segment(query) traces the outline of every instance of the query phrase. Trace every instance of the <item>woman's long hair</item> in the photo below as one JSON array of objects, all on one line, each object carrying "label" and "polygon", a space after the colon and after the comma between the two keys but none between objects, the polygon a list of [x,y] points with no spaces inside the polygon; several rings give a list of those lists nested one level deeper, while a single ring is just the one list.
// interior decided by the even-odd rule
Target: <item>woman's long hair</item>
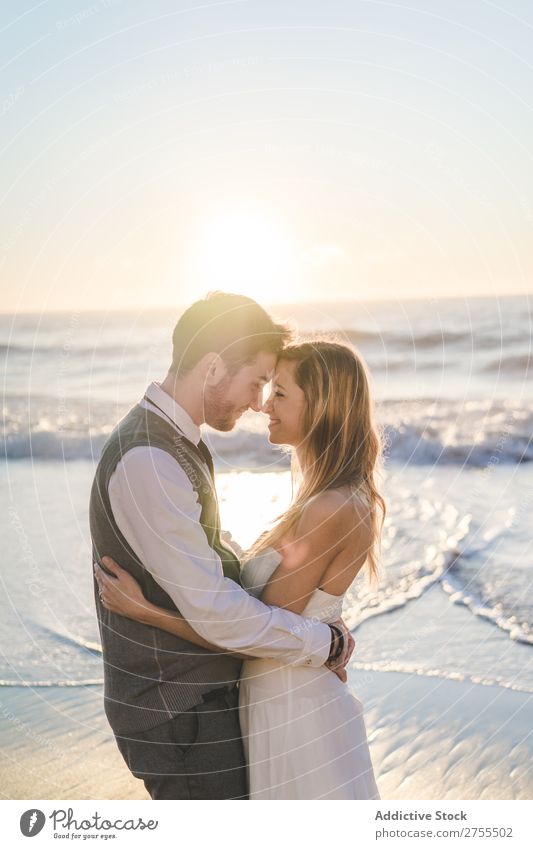
[{"label": "woman's long hair", "polygon": [[378,556],[379,540],[386,509],[384,501],[377,488],[376,480],[381,454],[381,440],[373,419],[373,411],[366,368],[362,359],[351,346],[328,340],[316,340],[287,346],[280,354],[279,361],[294,363],[295,380],[304,393],[306,403],[302,431],[304,435],[302,443],[298,448],[301,459],[301,466],[293,453],[293,480],[300,480],[289,509],[276,522],[273,528],[262,535],[251,549],[252,556],[269,546],[275,546],[298,522],[305,506],[312,497],[325,490],[347,486],[363,501],[370,513],[371,542],[367,554],[367,562],[371,581],[378,577]]}]

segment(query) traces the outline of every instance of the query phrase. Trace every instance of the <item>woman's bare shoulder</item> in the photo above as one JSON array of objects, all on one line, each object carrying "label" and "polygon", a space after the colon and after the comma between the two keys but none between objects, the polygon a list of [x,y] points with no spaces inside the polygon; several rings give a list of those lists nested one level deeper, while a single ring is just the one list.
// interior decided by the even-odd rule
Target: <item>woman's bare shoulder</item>
[{"label": "woman's bare shoulder", "polygon": [[350,510],[350,500],[341,490],[333,489],[329,489],[318,493],[311,497],[306,504],[302,512],[302,517],[307,521],[337,522],[343,520]]},{"label": "woman's bare shoulder", "polygon": [[364,498],[346,488],[338,489],[329,489],[318,493],[309,499],[302,512],[301,521],[306,524],[317,527],[326,525],[338,531],[342,531],[343,535],[352,531],[370,530],[371,518],[370,509]]}]

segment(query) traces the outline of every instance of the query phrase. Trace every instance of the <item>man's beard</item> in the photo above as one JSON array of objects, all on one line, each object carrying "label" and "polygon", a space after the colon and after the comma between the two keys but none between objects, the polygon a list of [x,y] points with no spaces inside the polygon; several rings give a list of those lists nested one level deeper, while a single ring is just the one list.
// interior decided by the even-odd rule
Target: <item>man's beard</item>
[{"label": "man's beard", "polygon": [[225,432],[230,430],[234,427],[236,419],[235,415],[236,411],[234,405],[226,401],[225,398],[232,380],[230,376],[225,376],[217,386],[213,387],[206,387],[204,398],[204,418],[206,423],[216,430]]}]

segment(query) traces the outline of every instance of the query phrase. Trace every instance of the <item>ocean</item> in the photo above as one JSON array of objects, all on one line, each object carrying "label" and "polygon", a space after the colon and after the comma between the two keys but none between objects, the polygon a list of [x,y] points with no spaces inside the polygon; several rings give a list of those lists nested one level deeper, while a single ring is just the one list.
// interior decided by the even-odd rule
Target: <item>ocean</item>
[{"label": "ocean", "polygon": [[[406,672],[533,692],[533,556],[531,518],[533,503],[533,379],[531,303],[526,297],[278,306],[274,314],[291,321],[301,334],[325,333],[354,343],[368,362],[385,449],[383,487],[388,509],[382,543],[382,578],[372,591],[361,574],[347,595],[344,615],[356,634],[355,668]],[[0,316],[0,349],[3,389],[3,454],[0,508],[3,553],[2,568],[0,687],[101,686],[102,664],[92,594],[92,573],[87,508],[94,467],[106,437],[118,419],[141,397],[150,381],[163,379],[169,359],[171,331],[179,311]],[[231,434],[206,433],[216,460],[223,524],[244,547],[289,503],[291,491],[288,455],[267,443],[266,417],[249,412]]]}]

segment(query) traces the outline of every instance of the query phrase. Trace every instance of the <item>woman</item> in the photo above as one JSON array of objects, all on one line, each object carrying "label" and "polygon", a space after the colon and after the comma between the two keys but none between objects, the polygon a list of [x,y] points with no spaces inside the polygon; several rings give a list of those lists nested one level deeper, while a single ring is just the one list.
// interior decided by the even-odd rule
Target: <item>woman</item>
[{"label": "woman", "polygon": [[[287,346],[279,358],[271,394],[262,410],[269,416],[269,442],[293,448],[293,476],[298,488],[288,511],[254,544],[240,574],[244,588],[264,601],[328,623],[340,618],[344,595],[366,561],[371,580],[377,576],[376,550],[385,507],[374,480],[381,447],[372,418],[372,407],[365,365],[349,345],[319,340]],[[369,754],[362,705],[349,688],[325,667],[288,667],[279,661],[246,658],[239,683],[240,717],[248,768],[251,799],[379,799]],[[134,579],[111,561],[110,568],[119,576],[114,580],[98,569],[98,578],[105,606],[122,615],[137,619],[213,649],[177,614],[148,605]]]}]

